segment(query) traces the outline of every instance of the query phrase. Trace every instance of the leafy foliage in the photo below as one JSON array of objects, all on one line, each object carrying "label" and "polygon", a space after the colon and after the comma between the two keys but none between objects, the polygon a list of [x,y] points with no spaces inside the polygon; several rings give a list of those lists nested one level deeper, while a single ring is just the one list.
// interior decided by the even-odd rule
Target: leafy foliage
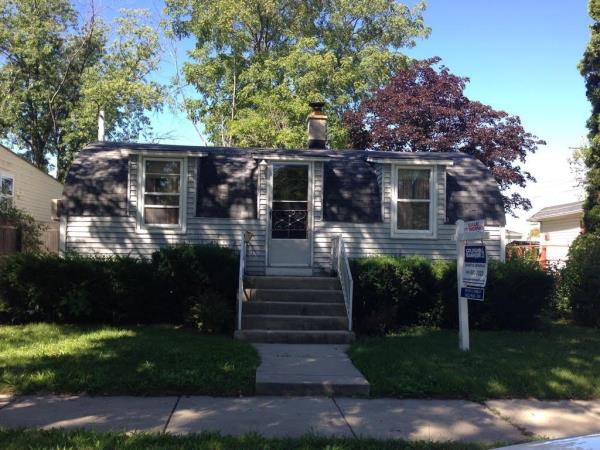
[{"label": "leafy foliage", "polygon": [[43,244],[41,238],[41,234],[44,229],[43,225],[35,221],[33,217],[25,212],[15,207],[12,202],[6,199],[0,199],[0,225],[11,225],[16,227],[21,237],[21,251],[28,253],[37,253],[42,251]]},{"label": "leafy foliage", "polygon": [[506,194],[510,188],[516,186],[524,187],[528,181],[535,181],[529,172],[522,170],[519,164],[525,162],[527,154],[535,152],[538,145],[546,143],[524,130],[518,117],[494,109],[479,102],[470,100],[463,94],[468,79],[454,75],[443,65],[438,68],[439,57],[426,60],[411,62],[408,67],[400,70],[389,81],[385,87],[377,89],[354,110],[345,114],[344,123],[348,126],[350,139],[354,147],[394,151],[455,152],[460,151],[474,156],[486,165],[498,183],[503,196],[506,211],[511,212],[520,207],[530,209],[531,202],[517,193]]},{"label": "leafy foliage", "polygon": [[432,325],[437,323],[434,312],[438,302],[437,281],[433,271],[431,261],[421,257],[398,258],[386,256],[361,258],[352,261],[351,269],[353,273],[354,283],[354,297],[353,308],[355,328],[358,333],[373,334],[383,334],[413,325]]},{"label": "leafy foliage", "polygon": [[589,233],[578,236],[569,249],[569,258],[566,265],[561,272],[559,292],[559,298],[562,302],[562,309],[572,313],[573,320],[580,325],[600,328],[600,233]]},{"label": "leafy foliage", "polygon": [[600,0],[589,0],[589,13],[594,22],[590,27],[591,31],[591,37],[582,60],[579,65],[579,69],[585,80],[587,96],[592,105],[592,112],[587,124],[590,147],[585,156],[585,162],[589,169],[586,177],[587,185],[586,190],[587,194],[584,206],[584,226],[587,232],[600,232]]},{"label": "leafy foliage", "polygon": [[88,257],[72,254],[61,257],[54,255],[31,255],[19,254],[4,259],[0,273],[0,322],[25,323],[35,321],[46,321],[62,323],[186,323],[208,333],[221,333],[231,331],[234,323],[237,277],[237,260],[233,250],[212,246],[180,246],[161,250],[153,254],[152,261],[130,257]]},{"label": "leafy foliage", "polygon": [[[111,27],[102,22],[92,10],[89,20],[81,21],[69,0],[7,0],[0,3],[0,135],[0,139],[10,142],[38,167],[45,170],[49,168],[49,156],[56,156],[58,163],[58,177],[62,180],[75,153],[87,143],[96,139],[98,114],[101,110],[105,111],[107,138],[125,140],[136,138],[150,126],[144,111],[160,106],[162,95],[160,86],[148,80],[148,74],[156,68],[159,56],[158,37],[154,28],[148,23],[149,15],[145,10],[121,10],[122,14]],[[110,33],[115,33],[114,41],[109,39]]]},{"label": "leafy foliage", "polygon": [[202,121],[212,143],[224,145],[279,147],[304,147],[306,138],[305,125],[309,101],[325,101],[330,105],[328,126],[332,145],[343,146],[346,142],[345,131],[341,123],[342,114],[370,90],[383,84],[396,69],[405,65],[407,59],[399,50],[413,45],[416,38],[429,34],[422,20],[423,2],[411,8],[397,1],[379,0],[304,1],[266,0],[243,2],[232,0],[167,0],[167,11],[171,20],[172,32],[179,37],[192,36],[196,38],[196,48],[189,53],[193,60],[183,67],[186,80],[198,90],[199,99],[187,101],[186,110],[193,121]]},{"label": "leafy foliage", "polygon": [[[351,262],[354,281],[354,321],[357,332],[365,334],[385,334],[413,326],[428,326],[458,327],[456,263],[444,261],[433,261],[419,257],[386,257],[360,258]],[[506,263],[492,261],[489,266],[485,302],[470,301],[470,320],[472,327],[480,329],[508,329],[519,330],[534,329],[539,326],[542,312],[549,306],[554,282],[552,275],[542,270],[535,260],[514,257]]]}]

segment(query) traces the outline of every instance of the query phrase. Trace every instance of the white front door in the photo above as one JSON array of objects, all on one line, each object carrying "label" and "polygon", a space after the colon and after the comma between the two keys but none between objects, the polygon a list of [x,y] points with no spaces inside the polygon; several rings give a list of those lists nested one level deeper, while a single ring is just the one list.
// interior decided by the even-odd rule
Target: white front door
[{"label": "white front door", "polygon": [[269,236],[269,267],[308,268],[311,264],[311,215],[312,211],[310,187],[311,172],[309,163],[273,163],[270,171],[271,178]]}]

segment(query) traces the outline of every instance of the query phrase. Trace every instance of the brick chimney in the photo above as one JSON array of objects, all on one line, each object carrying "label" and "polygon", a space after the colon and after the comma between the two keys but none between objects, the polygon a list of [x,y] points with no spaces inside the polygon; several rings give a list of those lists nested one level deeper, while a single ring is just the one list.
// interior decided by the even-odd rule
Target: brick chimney
[{"label": "brick chimney", "polygon": [[325,149],[327,142],[327,115],[323,113],[324,102],[312,102],[308,104],[312,109],[312,110],[307,119],[308,137],[308,148],[313,149]]}]

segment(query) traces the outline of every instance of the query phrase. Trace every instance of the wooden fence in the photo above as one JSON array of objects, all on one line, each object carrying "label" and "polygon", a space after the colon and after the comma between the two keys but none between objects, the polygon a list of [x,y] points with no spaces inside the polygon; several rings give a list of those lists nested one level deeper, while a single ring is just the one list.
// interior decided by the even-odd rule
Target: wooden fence
[{"label": "wooden fence", "polygon": [[20,245],[20,240],[19,231],[16,227],[12,226],[4,225],[0,225],[0,255],[6,255],[15,253],[19,251]]},{"label": "wooden fence", "polygon": [[[8,255],[20,252],[21,250],[21,238],[19,229],[10,225],[0,225],[0,255]],[[42,243],[42,247],[47,251],[53,253],[58,253],[59,249],[59,224],[56,222],[48,222],[43,224],[44,228],[41,234],[40,239]]]},{"label": "wooden fence", "polygon": [[60,235],[58,222],[49,222],[44,224],[46,228],[45,231],[42,232],[41,239],[43,246],[47,251],[54,253],[59,253],[59,239]]}]

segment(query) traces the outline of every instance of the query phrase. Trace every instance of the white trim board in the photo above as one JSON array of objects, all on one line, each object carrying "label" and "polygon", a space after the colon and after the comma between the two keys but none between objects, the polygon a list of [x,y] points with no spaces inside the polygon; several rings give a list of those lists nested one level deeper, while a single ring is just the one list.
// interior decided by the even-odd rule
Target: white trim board
[{"label": "white trim board", "polygon": [[417,159],[401,159],[387,158],[367,157],[366,161],[371,163],[388,164],[392,164],[402,166],[416,165],[431,166],[443,165],[444,166],[453,166],[454,162],[451,160],[439,160]]}]

